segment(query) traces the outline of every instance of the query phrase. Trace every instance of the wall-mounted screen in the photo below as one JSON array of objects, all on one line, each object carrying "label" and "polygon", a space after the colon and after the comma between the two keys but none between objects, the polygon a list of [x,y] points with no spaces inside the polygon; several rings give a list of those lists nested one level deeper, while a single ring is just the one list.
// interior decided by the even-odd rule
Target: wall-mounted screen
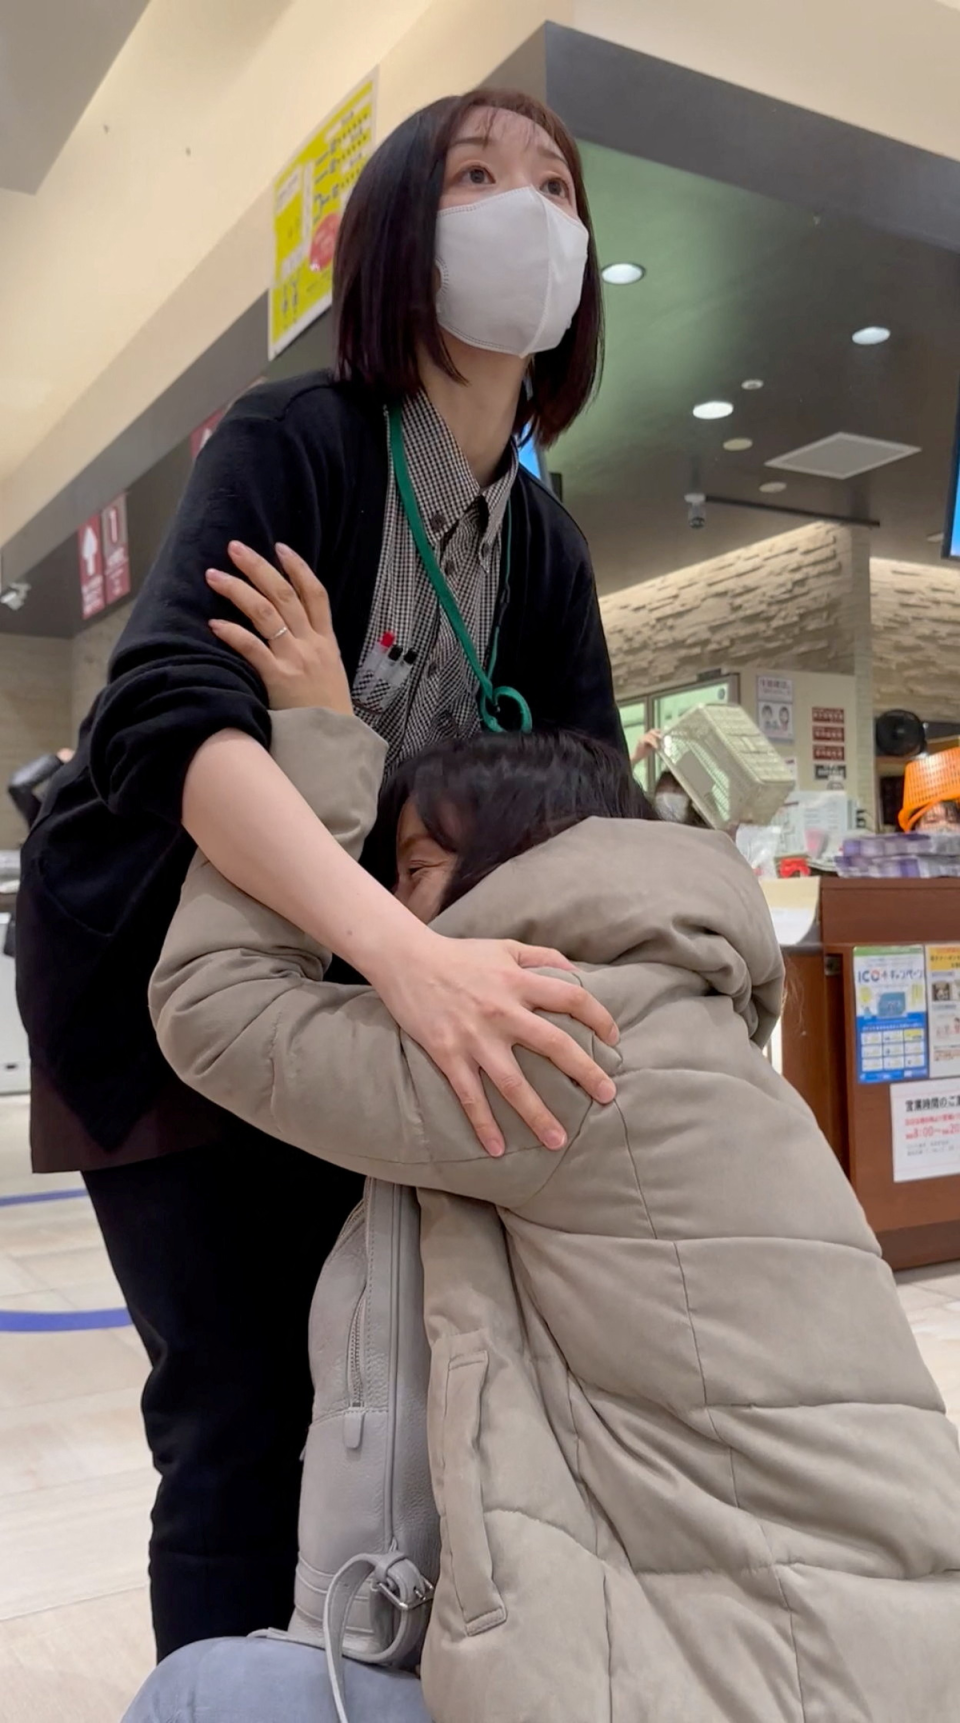
[{"label": "wall-mounted screen", "polygon": [[518,442],[518,451],[520,464],[524,467],[550,489],[550,483],[545,463],[536,442],[528,430]]},{"label": "wall-mounted screen", "polygon": [[955,439],[951,473],[951,482],[943,552],[944,556],[960,561],[960,416],[958,416],[957,434]]}]

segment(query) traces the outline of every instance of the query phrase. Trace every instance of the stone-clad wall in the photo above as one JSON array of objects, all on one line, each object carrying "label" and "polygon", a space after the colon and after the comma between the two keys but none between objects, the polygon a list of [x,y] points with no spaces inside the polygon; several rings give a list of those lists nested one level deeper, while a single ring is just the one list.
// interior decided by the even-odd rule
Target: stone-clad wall
[{"label": "stone-clad wall", "polygon": [[854,674],[858,628],[851,563],[861,548],[848,528],[814,524],[732,554],[652,580],[603,598],[601,606],[612,658],[618,697],[624,700],[654,688],[691,681],[712,668],[731,671],[753,664]]},{"label": "stone-clad wall", "polygon": [[960,565],[933,566],[900,564],[874,559],[871,565],[871,602],[873,626],[874,705],[877,712],[900,706],[918,712],[928,719],[960,720]]}]

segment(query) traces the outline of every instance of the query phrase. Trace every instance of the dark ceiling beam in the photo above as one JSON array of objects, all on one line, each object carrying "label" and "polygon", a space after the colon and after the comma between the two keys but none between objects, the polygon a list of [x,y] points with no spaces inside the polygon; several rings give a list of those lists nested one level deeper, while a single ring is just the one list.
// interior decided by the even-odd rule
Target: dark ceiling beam
[{"label": "dark ceiling beam", "polygon": [[548,23],[545,27],[547,99],[579,138],[817,211],[853,219],[917,240],[960,252],[960,163],[935,154],[579,32]]},{"label": "dark ceiling beam", "polygon": [[797,507],[767,503],[754,500],[720,496],[707,494],[704,499],[704,506],[717,506],[748,510],[818,522],[879,529],[882,525],[881,520],[842,513],[831,513],[821,510],[814,510]]}]

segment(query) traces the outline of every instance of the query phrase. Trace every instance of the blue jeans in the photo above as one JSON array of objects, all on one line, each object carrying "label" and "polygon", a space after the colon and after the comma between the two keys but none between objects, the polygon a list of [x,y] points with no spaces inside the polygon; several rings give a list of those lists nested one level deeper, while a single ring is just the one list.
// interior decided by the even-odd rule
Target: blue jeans
[{"label": "blue jeans", "polygon": [[[122,1723],[337,1723],[329,1686],[324,1652],[306,1646],[263,1639],[220,1639],[191,1644],[170,1655],[151,1675],[125,1715]],[[346,1666],[346,1696],[351,1723],[429,1723],[417,1677],[348,1662]]]}]

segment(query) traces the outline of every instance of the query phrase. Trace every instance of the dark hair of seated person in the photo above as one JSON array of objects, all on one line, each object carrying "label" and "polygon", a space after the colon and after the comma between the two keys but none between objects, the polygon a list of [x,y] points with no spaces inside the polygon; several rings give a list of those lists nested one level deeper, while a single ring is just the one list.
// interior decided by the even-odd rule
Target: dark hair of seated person
[{"label": "dark hair of seated person", "polygon": [[396,839],[401,813],[411,799],[427,831],[440,847],[457,857],[457,865],[442,907],[448,908],[503,864],[588,819],[652,820],[658,817],[635,779],[625,754],[598,741],[572,733],[536,732],[529,734],[483,734],[477,738],[435,747],[402,764],[383,788],[376,822],[364,852],[364,865],[391,890],[397,883]]}]

